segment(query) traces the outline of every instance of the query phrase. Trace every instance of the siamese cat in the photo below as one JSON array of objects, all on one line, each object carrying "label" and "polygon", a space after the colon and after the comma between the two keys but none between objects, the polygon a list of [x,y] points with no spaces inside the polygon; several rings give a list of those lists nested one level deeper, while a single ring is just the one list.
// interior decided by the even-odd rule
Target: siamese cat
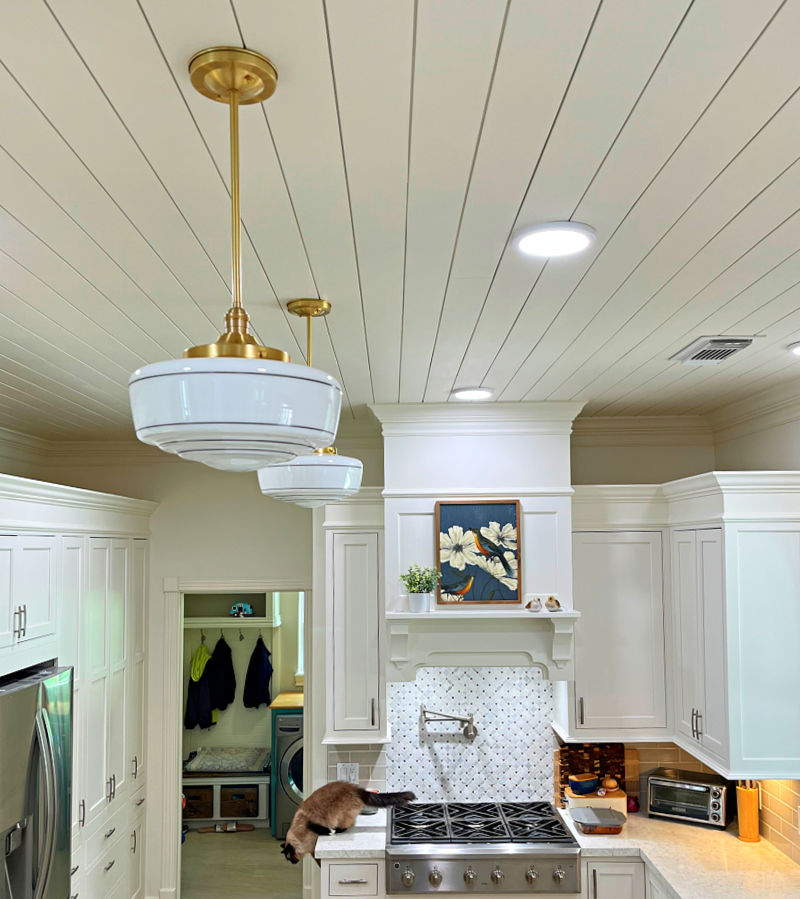
[{"label": "siamese cat", "polygon": [[405,805],[417,798],[413,792],[373,793],[351,783],[336,781],[327,784],[310,795],[298,808],[281,849],[287,860],[296,865],[308,853],[313,857],[318,836],[342,832],[353,826],[357,816],[364,806],[380,808]]}]

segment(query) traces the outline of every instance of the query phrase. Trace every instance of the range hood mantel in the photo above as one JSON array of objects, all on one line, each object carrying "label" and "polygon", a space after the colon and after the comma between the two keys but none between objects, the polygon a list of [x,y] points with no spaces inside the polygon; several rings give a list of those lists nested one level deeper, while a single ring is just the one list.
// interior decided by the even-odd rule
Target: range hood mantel
[{"label": "range hood mantel", "polygon": [[422,613],[388,612],[386,618],[389,647],[388,682],[415,680],[417,669],[424,667],[462,667],[539,666],[550,681],[574,679],[574,625],[581,612],[533,613],[522,611],[463,611],[459,610]]}]

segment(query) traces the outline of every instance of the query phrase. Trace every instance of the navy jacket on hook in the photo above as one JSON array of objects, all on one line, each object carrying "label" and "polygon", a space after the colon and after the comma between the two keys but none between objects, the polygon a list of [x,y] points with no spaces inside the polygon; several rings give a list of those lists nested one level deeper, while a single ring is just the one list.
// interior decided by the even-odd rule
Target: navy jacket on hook
[{"label": "navy jacket on hook", "polygon": [[273,667],[270,661],[270,653],[267,649],[261,636],[259,636],[249,662],[245,681],[243,697],[244,706],[248,708],[257,708],[262,704],[269,705],[271,701],[270,686],[271,677],[273,672]]}]

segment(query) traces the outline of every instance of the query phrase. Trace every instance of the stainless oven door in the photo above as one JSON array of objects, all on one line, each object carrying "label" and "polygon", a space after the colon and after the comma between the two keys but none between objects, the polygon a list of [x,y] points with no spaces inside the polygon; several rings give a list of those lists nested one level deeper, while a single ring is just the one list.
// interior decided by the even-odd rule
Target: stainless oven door
[{"label": "stainless oven door", "polygon": [[711,787],[707,785],[688,783],[657,778],[650,778],[648,790],[648,810],[650,814],[680,819],[707,822],[711,822]]}]

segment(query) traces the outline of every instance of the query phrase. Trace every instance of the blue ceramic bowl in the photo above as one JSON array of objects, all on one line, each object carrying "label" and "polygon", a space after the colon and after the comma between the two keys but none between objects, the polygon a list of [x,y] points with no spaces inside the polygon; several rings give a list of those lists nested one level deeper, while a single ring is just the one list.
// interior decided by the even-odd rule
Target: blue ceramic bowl
[{"label": "blue ceramic bowl", "polygon": [[597,788],[601,779],[597,776],[589,774],[581,774],[579,775],[569,776],[568,782],[571,789],[576,795],[583,795],[594,792]]}]

